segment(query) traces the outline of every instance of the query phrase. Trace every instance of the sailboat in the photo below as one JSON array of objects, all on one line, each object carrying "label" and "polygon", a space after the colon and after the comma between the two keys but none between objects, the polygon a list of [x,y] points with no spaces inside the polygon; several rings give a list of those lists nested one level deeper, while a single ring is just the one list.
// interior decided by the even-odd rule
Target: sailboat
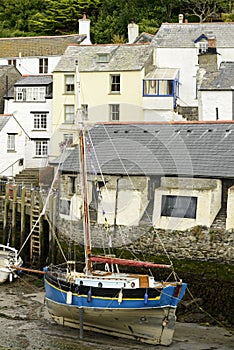
[{"label": "sailboat", "polygon": [[[86,150],[85,135],[82,119],[79,123],[79,137],[80,171],[82,181],[83,205],[83,220],[85,263],[85,269],[79,272],[76,268],[76,261],[68,261],[65,267],[50,265],[44,269],[45,300],[49,312],[55,321],[59,324],[80,329],[80,337],[83,338],[83,329],[110,335],[138,340],[148,344],[154,344],[171,345],[175,326],[177,306],[185,294],[186,284],[177,278],[173,271],[172,265],[160,264],[150,262],[121,259],[114,256],[96,256],[92,254],[87,182],[86,159],[85,154]],[[152,274],[127,272],[120,272],[120,266],[130,267],[138,270],[155,268],[172,270],[169,274],[175,277],[172,282],[168,281],[157,281]],[[76,64],[77,88],[79,94],[80,89],[78,63]],[[95,263],[101,263],[103,270],[94,269]],[[79,97],[78,99],[78,114],[81,109]]]},{"label": "sailboat", "polygon": [[0,244],[0,283],[5,283],[8,279],[11,283],[13,281],[13,277],[17,276],[15,271],[19,270],[23,263],[23,262],[22,258],[18,255],[18,251],[14,248],[7,245]]}]

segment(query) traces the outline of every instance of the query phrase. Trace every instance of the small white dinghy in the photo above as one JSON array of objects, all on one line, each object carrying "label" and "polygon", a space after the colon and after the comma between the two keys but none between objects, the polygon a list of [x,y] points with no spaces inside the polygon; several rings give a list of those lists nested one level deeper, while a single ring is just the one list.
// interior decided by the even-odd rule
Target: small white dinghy
[{"label": "small white dinghy", "polygon": [[8,278],[10,282],[12,282],[14,277],[16,277],[16,270],[18,270],[18,268],[22,266],[23,262],[22,258],[18,255],[18,251],[14,248],[11,247],[7,245],[0,244],[0,283],[4,283]]}]

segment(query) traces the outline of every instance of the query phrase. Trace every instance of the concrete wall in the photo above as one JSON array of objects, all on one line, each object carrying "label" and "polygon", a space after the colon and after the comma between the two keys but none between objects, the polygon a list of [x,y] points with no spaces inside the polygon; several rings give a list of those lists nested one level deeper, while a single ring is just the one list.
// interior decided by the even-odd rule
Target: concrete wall
[{"label": "concrete wall", "polygon": [[[139,222],[147,206],[148,202],[148,179],[144,177],[124,177],[118,179],[117,207],[116,225],[134,226],[139,225]],[[105,224],[105,217],[109,223],[107,224],[114,225],[115,211],[116,199],[117,181],[118,177],[111,177],[111,180],[106,184],[106,188],[101,188],[102,199],[98,206],[98,224]],[[105,215],[103,215],[103,210],[105,211]]]},{"label": "concrete wall", "polygon": [[[42,57],[16,57],[16,67],[22,75],[38,75],[39,73],[39,59],[42,58],[47,58],[44,56]],[[51,74],[61,57],[62,56],[49,56],[51,57],[46,57],[48,58],[48,73],[46,74]],[[0,58],[0,65],[8,65],[8,58]],[[11,58],[9,59],[13,59],[15,58]]]},{"label": "concrete wall", "polygon": [[[199,225],[203,226],[210,227],[221,207],[221,180],[197,179],[187,179],[167,178],[162,178],[160,187],[155,190],[155,194],[153,218],[153,225],[157,228],[173,230],[185,230]],[[162,195],[187,196],[197,197],[197,206],[196,215],[195,219],[189,218],[172,217],[166,216],[161,216]]]},{"label": "concrete wall", "polygon": [[[97,122],[105,122],[110,121],[109,116],[109,104],[120,104],[120,122],[133,121],[143,121],[142,98],[142,81],[144,72],[137,71],[137,72],[80,72],[81,88],[81,104],[88,104],[88,120],[84,122],[89,126],[94,124]],[[77,123],[73,124],[74,125],[64,123],[64,104],[73,104],[77,110],[77,98],[76,94],[64,94],[64,74],[55,72],[53,78],[53,139],[55,140],[53,144],[53,154],[58,156],[59,148],[59,144],[63,139],[63,134],[70,133],[74,135],[74,141],[78,138],[77,128]],[[120,94],[110,94],[110,74],[120,74],[121,88]]]},{"label": "concrete wall", "polygon": [[221,120],[233,120],[232,101],[232,92],[231,90],[229,91],[200,91],[199,94],[199,104],[198,108],[199,112],[199,120],[210,121],[215,121],[216,119],[216,109],[218,109],[218,119]]},{"label": "concrete wall", "polygon": [[[18,160],[25,157],[25,150],[26,136],[22,130],[12,116],[0,133],[0,147],[1,151],[0,164],[0,172],[2,176],[13,176],[19,172],[23,168],[19,164]],[[8,133],[12,133],[15,134],[15,151],[7,151],[7,145]]]},{"label": "concrete wall", "polygon": [[234,186],[232,186],[228,189],[228,193],[227,210],[226,228],[228,230],[233,230],[234,228],[234,214],[233,216],[234,210]]}]

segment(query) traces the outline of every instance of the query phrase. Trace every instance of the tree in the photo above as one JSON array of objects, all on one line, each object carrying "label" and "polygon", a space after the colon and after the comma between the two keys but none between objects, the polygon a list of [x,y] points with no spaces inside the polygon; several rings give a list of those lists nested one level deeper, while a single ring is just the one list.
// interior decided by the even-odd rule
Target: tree
[{"label": "tree", "polygon": [[1,0],[0,7],[0,21],[1,37],[5,33],[11,34],[18,33],[18,35],[25,35],[31,31],[28,24],[31,17],[38,11],[43,11],[45,7],[45,0]]},{"label": "tree", "polygon": [[187,16],[192,15],[198,17],[200,22],[205,22],[213,17],[219,17],[224,2],[221,0],[183,0],[183,9]]},{"label": "tree", "polygon": [[97,11],[100,4],[100,0],[44,0],[46,4],[46,8],[43,12],[39,11],[31,18],[30,23],[30,28],[36,32],[41,33],[53,35],[53,34],[76,33],[78,32],[78,21],[82,16],[84,11],[89,16],[95,15]]}]

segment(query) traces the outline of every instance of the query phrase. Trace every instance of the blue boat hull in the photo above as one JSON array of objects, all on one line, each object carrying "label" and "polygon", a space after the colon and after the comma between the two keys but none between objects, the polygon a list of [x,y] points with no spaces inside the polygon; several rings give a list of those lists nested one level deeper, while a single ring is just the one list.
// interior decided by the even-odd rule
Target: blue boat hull
[{"label": "blue boat hull", "polygon": [[172,342],[176,317],[175,313],[177,305],[184,295],[186,287],[185,282],[181,286],[179,296],[175,296],[176,287],[172,285],[166,286],[152,297],[149,290],[149,297],[145,298],[143,294],[146,290],[133,291],[135,296],[140,295],[143,297],[133,297],[129,294],[119,300],[117,294],[113,297],[106,297],[105,289],[102,289],[103,296],[97,296],[98,292],[93,287],[93,294],[89,295],[73,291],[66,290],[55,285],[45,277],[46,302],[48,310],[56,322],[63,325],[79,328],[81,319],[81,310],[82,312],[82,324],[84,329],[102,333],[114,335],[126,338],[136,339],[146,343],[168,345]]}]

